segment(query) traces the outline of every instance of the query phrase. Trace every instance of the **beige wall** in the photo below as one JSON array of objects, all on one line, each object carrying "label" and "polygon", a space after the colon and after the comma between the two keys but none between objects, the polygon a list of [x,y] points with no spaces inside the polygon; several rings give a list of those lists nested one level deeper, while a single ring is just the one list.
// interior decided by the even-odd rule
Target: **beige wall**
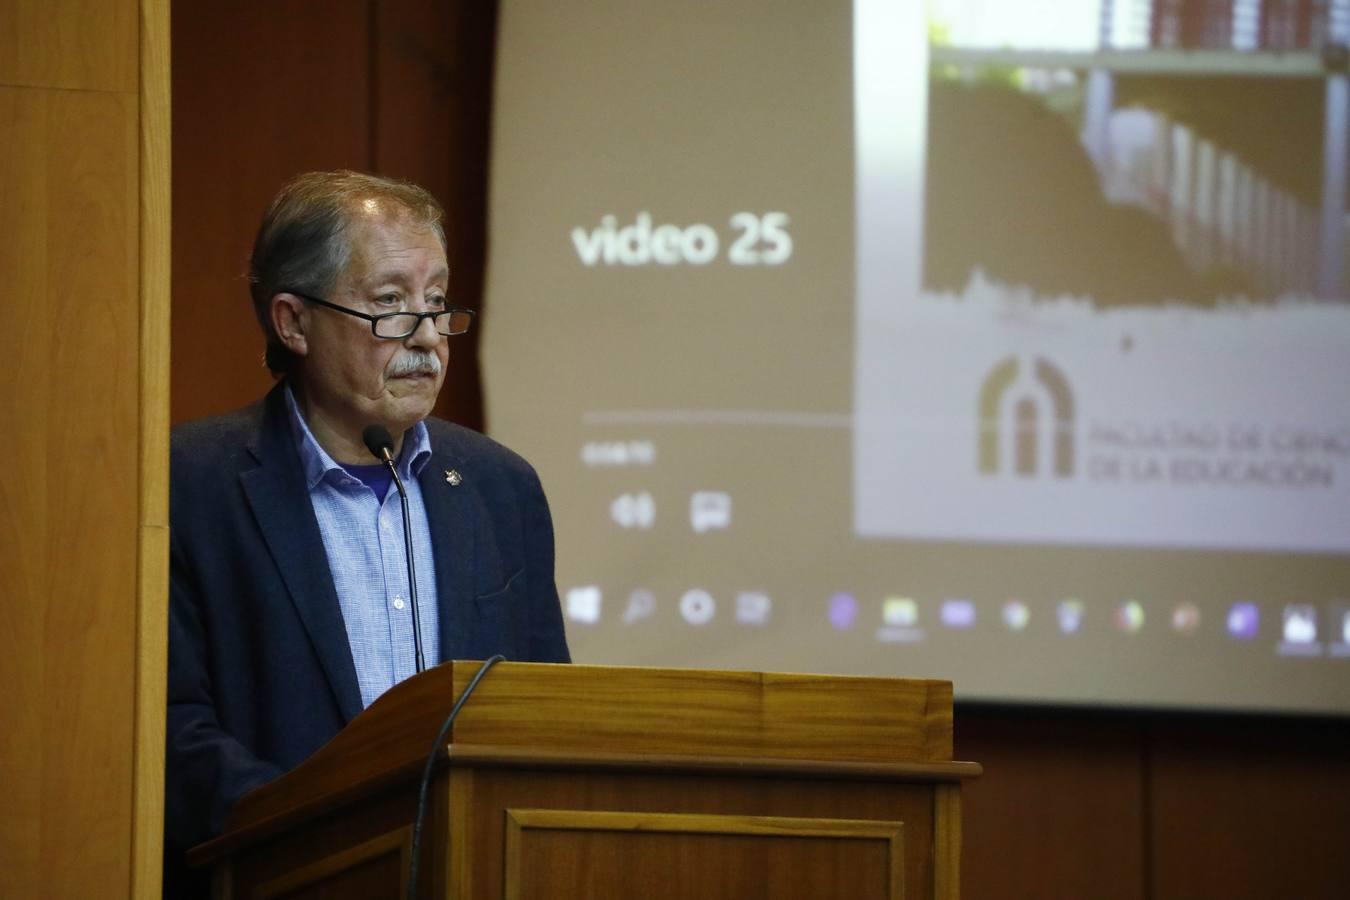
[{"label": "beige wall", "polygon": [[0,413],[8,453],[0,484],[0,852],[0,897],[150,897],[158,893],[162,794],[163,643],[166,576],[168,257],[168,0],[0,0],[0,271],[4,277],[0,351]]}]

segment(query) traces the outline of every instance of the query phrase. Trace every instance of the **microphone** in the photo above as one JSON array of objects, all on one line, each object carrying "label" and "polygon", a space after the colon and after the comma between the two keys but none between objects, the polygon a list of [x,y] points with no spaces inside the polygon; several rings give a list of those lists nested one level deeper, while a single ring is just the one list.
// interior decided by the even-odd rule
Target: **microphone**
[{"label": "microphone", "polygon": [[362,439],[368,450],[378,459],[382,462],[388,462],[392,460],[393,440],[387,428],[378,424],[373,424],[368,426],[363,430]]},{"label": "microphone", "polygon": [[425,668],[422,641],[409,507],[406,491],[398,473],[393,454],[393,440],[387,428],[378,424],[371,424],[364,429],[362,435],[363,442],[372,455],[385,464],[391,474],[400,497],[409,583],[410,600],[413,624],[416,671],[421,674]]}]

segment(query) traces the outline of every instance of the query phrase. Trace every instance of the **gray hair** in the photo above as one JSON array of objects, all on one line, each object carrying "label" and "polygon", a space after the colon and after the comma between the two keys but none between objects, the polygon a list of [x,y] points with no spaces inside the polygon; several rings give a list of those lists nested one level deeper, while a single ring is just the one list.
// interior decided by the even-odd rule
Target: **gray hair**
[{"label": "gray hair", "polygon": [[282,188],[263,217],[251,256],[248,277],[254,310],[266,340],[265,363],[274,374],[282,375],[294,368],[295,356],[281,342],[271,322],[270,302],[277,293],[293,291],[325,297],[346,269],[353,251],[347,235],[356,207],[365,200],[387,201],[418,226],[433,230],[444,250],[447,245],[442,225],[443,210],[431,193],[409,182],[346,170],[300,174]]}]

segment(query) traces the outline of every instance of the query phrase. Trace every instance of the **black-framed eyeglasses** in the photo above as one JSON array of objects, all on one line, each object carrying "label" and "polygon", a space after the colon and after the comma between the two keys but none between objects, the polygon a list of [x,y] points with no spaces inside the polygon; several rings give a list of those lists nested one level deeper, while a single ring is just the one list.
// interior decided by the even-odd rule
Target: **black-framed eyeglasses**
[{"label": "black-framed eyeglasses", "polygon": [[293,290],[284,291],[300,298],[305,302],[342,312],[369,321],[373,335],[382,339],[404,339],[415,333],[423,319],[431,319],[436,330],[440,335],[451,336],[464,334],[469,330],[475,315],[473,310],[462,308],[449,308],[435,311],[419,312],[394,312],[371,315]]}]

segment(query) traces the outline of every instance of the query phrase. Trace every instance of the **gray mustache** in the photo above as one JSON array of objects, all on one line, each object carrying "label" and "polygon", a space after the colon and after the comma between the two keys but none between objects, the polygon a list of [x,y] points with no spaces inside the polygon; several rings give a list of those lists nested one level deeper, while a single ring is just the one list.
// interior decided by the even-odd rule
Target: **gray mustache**
[{"label": "gray mustache", "polygon": [[400,377],[423,374],[434,376],[439,375],[441,371],[441,364],[438,356],[431,352],[419,350],[408,350],[396,357],[392,360],[387,371],[388,377]]}]

